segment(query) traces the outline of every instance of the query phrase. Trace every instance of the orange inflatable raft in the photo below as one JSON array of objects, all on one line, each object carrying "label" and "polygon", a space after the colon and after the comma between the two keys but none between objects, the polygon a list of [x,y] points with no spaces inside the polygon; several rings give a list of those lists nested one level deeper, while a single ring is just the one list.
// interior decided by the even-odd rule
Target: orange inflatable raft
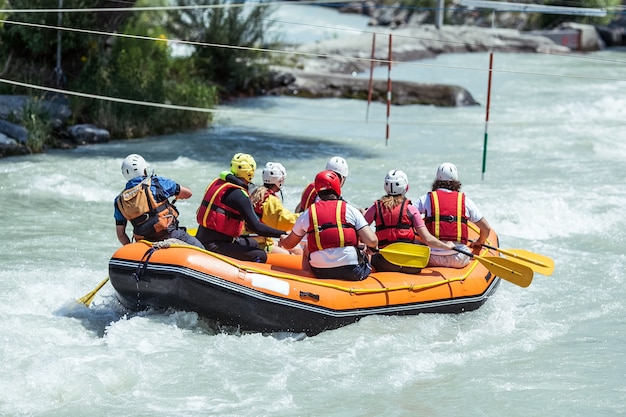
[{"label": "orange inflatable raft", "polygon": [[[135,311],[149,308],[194,311],[201,316],[220,325],[234,326],[243,331],[266,332],[293,332],[311,335],[351,324],[368,315],[413,315],[421,313],[458,313],[477,309],[492,295],[499,285],[500,279],[476,258],[463,269],[441,268],[425,268],[417,275],[388,272],[373,272],[367,279],[358,282],[328,279],[317,279],[309,272],[301,270],[301,258],[295,255],[269,254],[267,264],[241,261],[186,245],[175,244],[163,247],[143,241],[126,245],[115,252],[109,262],[109,276],[118,298],[125,307]],[[493,231],[487,243],[498,247],[497,235]],[[497,252],[484,248],[480,256],[498,256]]]}]

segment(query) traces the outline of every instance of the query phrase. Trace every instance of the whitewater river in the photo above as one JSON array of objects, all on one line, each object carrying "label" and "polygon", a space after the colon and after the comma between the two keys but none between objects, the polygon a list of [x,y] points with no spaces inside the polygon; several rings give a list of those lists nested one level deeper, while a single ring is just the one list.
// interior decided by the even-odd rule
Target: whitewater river
[{"label": "whitewater river", "polygon": [[[625,206],[626,160],[626,56],[621,51],[605,51],[582,56],[495,54],[486,173],[482,179],[488,54],[445,55],[437,59],[393,67],[393,79],[460,84],[483,105],[463,108],[392,107],[386,143],[386,106],[372,103],[366,124],[367,103],[349,100],[309,100],[290,97],[253,99],[222,106],[213,126],[204,130],[0,160],[0,228],[3,238],[0,280],[0,416],[521,416],[613,416],[626,414]],[[285,204],[294,209],[301,191],[330,156],[343,155],[351,168],[343,194],[350,203],[364,208],[383,194],[383,178],[389,169],[404,169],[410,180],[409,198],[429,190],[437,164],[448,160],[458,165],[463,188],[477,203],[500,236],[502,248],[521,248],[552,257],[557,265],[552,277],[536,275],[530,287],[524,289],[503,281],[495,295],[477,311],[458,315],[425,315],[409,317],[369,317],[354,325],[309,337],[217,333],[192,312],[127,314],[117,303],[110,283],[103,287],[89,309],[74,302],[108,276],[108,260],[117,247],[112,201],[124,184],[119,164],[128,153],[142,153],[159,174],[173,178],[195,191],[191,200],[178,202],[183,225],[195,226],[194,216],[205,186],[227,166],[234,152],[252,153],[260,165],[272,159],[286,166]],[[375,74],[385,79],[386,69]]]}]

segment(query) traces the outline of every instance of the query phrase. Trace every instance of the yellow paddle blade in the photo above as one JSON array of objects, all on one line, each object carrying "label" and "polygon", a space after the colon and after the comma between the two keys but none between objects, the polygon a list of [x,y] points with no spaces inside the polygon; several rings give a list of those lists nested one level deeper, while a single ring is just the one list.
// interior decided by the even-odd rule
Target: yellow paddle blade
[{"label": "yellow paddle blade", "polygon": [[192,236],[196,236],[198,229],[199,228],[187,228],[187,230],[186,230],[188,234]]},{"label": "yellow paddle blade", "polygon": [[554,270],[554,262],[552,258],[521,249],[507,249],[507,250],[484,244],[482,245],[486,247],[498,251],[506,256],[510,256],[520,263],[529,267],[534,271],[544,275],[551,275]]},{"label": "yellow paddle blade", "polygon": [[552,258],[525,250],[521,249],[506,249],[508,250],[498,249],[503,255],[514,259],[520,263],[528,266],[536,272],[547,276],[552,275],[554,268],[554,261]]},{"label": "yellow paddle blade", "polygon": [[385,259],[391,263],[399,266],[417,268],[425,268],[428,263],[430,255],[430,248],[427,246],[409,243],[397,242],[380,249],[379,251]]},{"label": "yellow paddle blade", "polygon": [[89,307],[89,306],[93,300],[97,292],[109,281],[109,277],[107,277],[93,290],[77,300],[80,303],[84,304],[85,306]]},{"label": "yellow paddle blade", "polygon": [[503,279],[513,283],[521,287],[527,287],[531,284],[534,274],[532,269],[527,266],[512,260],[504,258],[487,256],[487,257],[474,255],[473,258],[477,260],[487,268],[490,272]]}]

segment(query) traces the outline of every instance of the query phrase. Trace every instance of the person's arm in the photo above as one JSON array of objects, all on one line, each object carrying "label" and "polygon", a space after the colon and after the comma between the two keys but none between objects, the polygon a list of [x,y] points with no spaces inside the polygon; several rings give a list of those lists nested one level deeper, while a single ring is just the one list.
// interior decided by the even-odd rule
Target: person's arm
[{"label": "person's arm", "polygon": [[368,224],[371,224],[374,220],[375,215],[376,211],[376,203],[375,203],[367,209],[363,214],[365,219]]},{"label": "person's arm", "polygon": [[378,239],[376,235],[363,215],[358,208],[351,206],[346,203],[346,218],[349,223],[353,224],[357,231],[357,235],[360,241],[366,245],[370,252],[375,252],[378,248]]},{"label": "person's arm", "polygon": [[412,220],[412,224],[415,231],[425,244],[430,247],[442,249],[453,249],[455,246],[454,242],[443,242],[438,239],[432,235],[425,225],[424,220],[422,219],[418,210],[415,206],[410,206],[408,209]]},{"label": "person's arm", "polygon": [[454,242],[443,242],[438,239],[430,233],[428,229],[424,225],[416,229],[416,231],[419,237],[421,237],[424,243],[430,247],[442,249],[454,249],[455,245]]},{"label": "person's arm", "polygon": [[128,221],[124,217],[119,209],[117,205],[117,201],[119,197],[117,197],[114,202],[114,216],[116,227],[116,234],[118,239],[122,245],[125,245],[131,243],[131,240],[126,233],[126,228]]},{"label": "person's arm", "polygon": [[280,236],[285,234],[285,232],[268,226],[261,223],[254,212],[249,196],[239,189],[235,189],[224,196],[224,203],[238,210],[241,214],[246,223],[246,228],[262,236],[279,238]]},{"label": "person's arm", "polygon": [[361,242],[363,242],[371,251],[375,251],[378,246],[378,239],[376,235],[373,230],[369,226],[365,226],[358,230],[357,229],[357,234]]},{"label": "person's arm", "polygon": [[419,199],[413,201],[413,205],[422,216],[426,216],[428,214],[427,211],[427,199],[429,202],[428,194],[424,194],[426,195],[422,195]]},{"label": "person's arm", "polygon": [[116,220],[116,231],[117,237],[121,244],[124,245],[131,243],[130,239],[126,233],[126,222],[123,223],[125,224],[119,224]]},{"label": "person's arm", "polygon": [[488,237],[491,231],[491,227],[485,218],[483,217],[478,222],[474,223],[479,227],[480,233],[478,240],[470,243],[470,248],[476,248],[480,249],[483,243],[484,244]]},{"label": "person's arm", "polygon": [[291,230],[299,216],[299,214],[293,213],[283,206],[279,198],[271,194],[264,203],[263,206],[263,223],[267,225],[278,229],[287,231]]},{"label": "person's arm", "polygon": [[296,234],[292,231],[286,236],[281,236],[278,243],[279,246],[289,250],[292,249],[302,240],[303,236],[300,236]]},{"label": "person's arm", "polygon": [[182,200],[192,197],[192,192],[190,188],[185,186],[180,185],[180,190],[176,196],[177,199]]}]

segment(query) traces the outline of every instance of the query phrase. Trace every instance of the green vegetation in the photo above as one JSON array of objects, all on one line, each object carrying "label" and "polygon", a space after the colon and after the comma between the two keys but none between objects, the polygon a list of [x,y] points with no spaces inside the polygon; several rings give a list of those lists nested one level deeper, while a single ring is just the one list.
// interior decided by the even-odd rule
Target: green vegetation
[{"label": "green vegetation", "polygon": [[[207,46],[195,47],[190,57],[196,75],[202,79],[211,80],[219,86],[221,94],[228,96],[238,93],[253,93],[257,88],[257,81],[267,73],[267,61],[263,59],[264,53],[256,49],[272,43],[273,39],[266,39],[264,34],[267,30],[269,18],[272,10],[269,6],[259,5],[248,5],[244,2],[234,2],[230,8],[219,7],[225,0],[209,0],[208,4],[214,8],[181,9],[172,13],[167,22],[167,28],[175,38],[205,44]],[[179,6],[195,5],[199,2],[195,0],[176,0]]]},{"label": "green vegetation", "polygon": [[[210,111],[192,111],[166,108],[167,104],[209,110],[215,106],[219,96],[254,92],[255,79],[262,79],[268,69],[261,63],[260,52],[251,49],[262,45],[268,8],[264,6],[200,8],[181,11],[129,11],[121,7],[169,5],[170,1],[129,0],[122,4],[108,0],[63,0],[63,9],[118,7],[120,11],[94,12],[7,13],[6,19],[15,23],[7,23],[0,27],[0,77],[24,83],[86,93],[97,97],[69,96],[73,115],[72,123],[91,123],[108,130],[113,138],[130,138],[205,127],[212,120]],[[28,144],[31,151],[36,152],[56,144],[53,129],[49,123],[32,111],[26,111],[20,123],[28,127],[32,141]],[[237,49],[197,45],[188,57],[174,57],[166,39],[182,39],[205,43],[241,46]],[[54,9],[58,4],[49,0],[0,0],[0,5],[14,9]],[[1,83],[0,94],[28,94],[35,98],[45,95],[41,90],[24,88]],[[56,31],[60,19],[62,27],[80,29],[84,31]],[[205,4],[200,1],[179,1],[181,5]],[[213,6],[223,6],[228,0],[212,0]],[[119,102],[122,100],[147,103],[142,105]],[[61,54],[56,54],[60,38]],[[129,36],[113,36],[114,32]]]},{"label": "green vegetation", "polygon": [[[84,66],[79,76],[71,85],[71,89],[96,95],[157,104],[171,103],[181,106],[204,108],[213,108],[216,102],[215,88],[206,81],[188,74],[186,62],[177,62],[172,58],[166,42],[133,38],[119,37],[105,40],[105,47],[95,47],[88,50],[84,60]],[[107,100],[76,97],[72,99],[72,108],[79,115],[78,122],[89,122],[107,128],[113,137],[137,137],[153,134],[169,133],[180,130],[205,127],[210,120],[210,113],[182,111],[158,107],[121,103]],[[133,14],[126,22],[121,32],[146,37],[165,39],[166,37],[159,28],[142,24],[142,14]]]},{"label": "green vegetation", "polygon": [[29,132],[26,144],[30,151],[36,153],[44,151],[49,146],[56,144],[56,140],[53,134],[53,128],[48,117],[40,109],[38,100],[35,100],[28,103],[23,110],[24,117],[21,123]]},{"label": "green vegetation", "polygon": [[[289,61],[284,55],[273,58],[262,49],[277,47],[275,39],[268,39],[266,35],[272,11],[268,4],[240,2],[233,0],[191,0],[63,0],[62,9],[118,8],[104,12],[58,12],[59,0],[0,0],[2,9],[47,9],[47,12],[3,12],[0,17],[9,22],[0,24],[0,77],[36,86],[51,87],[89,94],[94,97],[69,96],[73,118],[69,123],[91,123],[108,130],[113,138],[130,138],[200,128],[211,122],[211,110],[220,99],[241,95],[253,95],[263,88],[268,76],[268,65],[278,60]],[[500,13],[498,26],[521,29],[538,29],[555,27],[564,20],[595,24],[606,24],[613,16],[598,18],[541,14]],[[24,112],[23,120],[15,121],[29,128],[29,148],[35,152],[57,144],[53,126],[33,108]],[[455,0],[445,0],[445,24],[465,24],[471,16],[475,25],[491,25],[491,13],[487,11],[473,12],[455,8]],[[401,7],[407,8],[411,14],[424,13],[426,22],[433,23],[438,0],[401,0]],[[45,95],[41,89],[29,89],[0,82],[0,94],[28,94],[37,100]],[[185,56],[176,56],[168,43],[171,38],[193,42]],[[582,0],[576,3],[581,7],[616,7],[622,0]],[[136,6],[164,6],[173,4],[184,7],[174,10],[132,10]],[[565,0],[543,0],[543,5],[572,5]],[[167,105],[199,108],[204,111],[190,111],[167,107]],[[392,0],[386,0],[389,7],[398,7]],[[56,30],[58,25],[75,30]],[[132,104],[121,100],[146,103]]]}]

